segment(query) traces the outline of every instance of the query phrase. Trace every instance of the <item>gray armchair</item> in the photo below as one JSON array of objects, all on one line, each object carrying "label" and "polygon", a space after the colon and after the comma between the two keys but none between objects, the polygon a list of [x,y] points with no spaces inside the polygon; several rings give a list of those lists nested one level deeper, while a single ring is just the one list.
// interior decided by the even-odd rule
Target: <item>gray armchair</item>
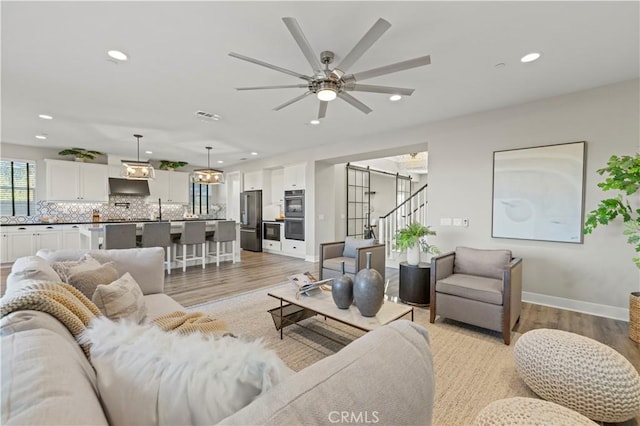
[{"label": "gray armchair", "polygon": [[431,269],[430,322],[434,323],[437,315],[488,329],[502,332],[505,345],[510,345],[511,331],[519,319],[521,310],[522,286],[522,258],[512,258],[510,250],[482,250],[458,246],[454,252],[446,253],[432,258]]},{"label": "gray armchair", "polygon": [[384,244],[377,244],[376,239],[370,239],[364,240],[351,237],[346,237],[345,241],[339,242],[324,243],[320,244],[320,264],[319,269],[320,279],[333,278],[337,277],[341,275],[341,262],[345,261],[345,272],[353,276],[359,271],[366,267],[366,252],[372,252],[371,264],[371,268],[377,270],[385,281],[385,248]]}]

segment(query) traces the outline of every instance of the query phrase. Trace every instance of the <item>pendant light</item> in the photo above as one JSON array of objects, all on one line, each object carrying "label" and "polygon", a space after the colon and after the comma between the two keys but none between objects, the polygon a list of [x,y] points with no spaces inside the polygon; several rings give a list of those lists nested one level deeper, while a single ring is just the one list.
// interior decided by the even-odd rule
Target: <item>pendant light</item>
[{"label": "pendant light", "polygon": [[122,176],[127,179],[146,180],[150,180],[155,178],[155,171],[151,164],[147,161],[140,161],[139,152],[140,148],[139,147],[140,139],[144,136],[137,134],[132,135],[137,139],[137,160],[122,160]]},{"label": "pendant light", "polygon": [[202,184],[217,184],[224,183],[224,175],[222,171],[210,168],[210,152],[212,148],[211,146],[207,146],[207,160],[208,167],[205,169],[198,169],[194,170],[192,178],[192,182]]}]

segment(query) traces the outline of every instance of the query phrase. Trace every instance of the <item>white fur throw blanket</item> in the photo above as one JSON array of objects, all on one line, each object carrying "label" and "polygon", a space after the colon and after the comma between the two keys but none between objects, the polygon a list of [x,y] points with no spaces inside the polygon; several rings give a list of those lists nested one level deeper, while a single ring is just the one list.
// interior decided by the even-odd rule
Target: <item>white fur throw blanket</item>
[{"label": "white fur throw blanket", "polygon": [[129,322],[113,322],[103,318],[96,318],[90,325],[85,334],[90,343],[92,362],[96,370],[100,395],[111,425],[213,425],[239,410],[282,379],[287,369],[273,351],[265,349],[260,340],[252,341],[229,337],[216,337],[210,334],[194,333],[183,335],[176,332],[165,332],[152,325],[140,325]]}]

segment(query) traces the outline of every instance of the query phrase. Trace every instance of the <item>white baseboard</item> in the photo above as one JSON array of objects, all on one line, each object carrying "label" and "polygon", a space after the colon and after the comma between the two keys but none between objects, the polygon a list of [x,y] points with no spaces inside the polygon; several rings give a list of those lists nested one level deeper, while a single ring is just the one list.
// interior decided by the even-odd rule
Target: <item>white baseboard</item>
[{"label": "white baseboard", "polygon": [[587,314],[629,322],[629,308],[624,308],[599,304],[552,296],[522,291],[522,300],[529,303],[558,308]]}]

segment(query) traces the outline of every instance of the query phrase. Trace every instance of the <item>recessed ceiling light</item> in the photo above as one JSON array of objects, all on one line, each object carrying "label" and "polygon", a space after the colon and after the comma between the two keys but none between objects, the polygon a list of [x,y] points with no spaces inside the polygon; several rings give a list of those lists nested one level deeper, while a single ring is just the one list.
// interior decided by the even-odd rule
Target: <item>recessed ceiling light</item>
[{"label": "recessed ceiling light", "polygon": [[311,126],[312,125],[316,125],[320,124],[320,120],[316,119],[314,119],[310,121]]},{"label": "recessed ceiling light", "polygon": [[43,134],[40,134],[35,136],[36,139],[45,140],[47,139],[47,135]]},{"label": "recessed ceiling light", "polygon": [[244,157],[239,159],[242,161],[248,160],[246,159],[248,158]]},{"label": "recessed ceiling light", "polygon": [[222,160],[218,160],[217,163],[220,164],[224,163],[224,161]]},{"label": "recessed ceiling light", "polygon": [[153,152],[149,150],[145,151],[146,154],[153,154]]},{"label": "recessed ceiling light", "polygon": [[256,156],[259,154],[256,152],[251,152],[251,155]]},{"label": "recessed ceiling light", "polygon": [[110,50],[107,52],[110,57],[119,61],[124,61],[128,60],[128,56],[124,53],[120,51],[116,50]]},{"label": "recessed ceiling light", "polygon": [[493,66],[498,69],[503,68],[507,65],[504,63],[498,63]]},{"label": "recessed ceiling light", "polygon": [[391,101],[398,101],[402,99],[402,96],[397,94],[393,94],[395,95],[391,95],[389,99]]},{"label": "recessed ceiling light", "polygon": [[42,119],[50,120],[54,118],[53,117],[49,115],[44,114],[40,114],[38,117]]},{"label": "recessed ceiling light", "polygon": [[521,62],[526,63],[532,62],[535,61],[541,57],[541,53],[537,52],[533,52],[525,55],[521,58]]}]

